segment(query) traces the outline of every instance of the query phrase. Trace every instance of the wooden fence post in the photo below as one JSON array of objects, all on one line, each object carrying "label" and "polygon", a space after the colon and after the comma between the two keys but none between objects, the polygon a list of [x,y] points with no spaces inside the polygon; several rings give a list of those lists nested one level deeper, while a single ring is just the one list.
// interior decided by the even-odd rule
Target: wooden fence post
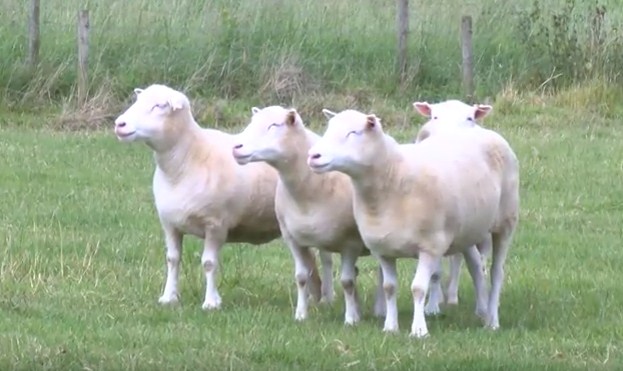
[{"label": "wooden fence post", "polygon": [[467,103],[472,104],[474,100],[475,88],[474,82],[473,61],[472,29],[472,20],[471,16],[463,16],[461,20],[461,33],[462,55],[462,76],[464,92]]},{"label": "wooden fence post", "polygon": [[408,2],[408,0],[397,0],[397,12],[396,16],[397,28],[397,68],[400,83],[403,83],[406,77],[407,67],[407,38],[409,31]]},{"label": "wooden fence post", "polygon": [[77,75],[78,95],[79,103],[82,104],[86,102],[88,91],[88,55],[89,41],[88,37],[89,29],[89,14],[88,10],[81,10],[78,12],[77,31],[78,63],[77,70],[78,74]]},{"label": "wooden fence post", "polygon": [[27,64],[32,68],[36,66],[38,62],[39,58],[40,40],[40,0],[31,0],[30,4],[28,26],[28,47]]}]

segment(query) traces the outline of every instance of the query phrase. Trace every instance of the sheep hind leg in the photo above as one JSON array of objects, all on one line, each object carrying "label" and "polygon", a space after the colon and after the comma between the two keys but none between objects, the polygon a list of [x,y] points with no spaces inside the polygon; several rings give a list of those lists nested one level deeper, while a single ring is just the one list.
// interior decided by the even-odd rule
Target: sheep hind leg
[{"label": "sheep hind leg", "polygon": [[492,259],[490,276],[491,274],[491,286],[489,295],[488,310],[487,316],[485,320],[485,327],[495,330],[499,328],[499,320],[498,313],[500,296],[504,278],[504,266],[512,238],[512,231],[505,231],[501,233],[492,234]]},{"label": "sheep hind leg", "polygon": [[375,297],[373,310],[373,314],[377,317],[384,317],[386,314],[386,305],[384,296],[383,281],[383,273],[380,263],[377,270],[377,286],[375,292]]},{"label": "sheep hind leg", "polygon": [[462,264],[463,258],[462,254],[458,253],[452,255],[449,257],[450,263],[450,277],[447,288],[447,298],[446,303],[450,305],[458,305],[459,300],[458,295],[459,286],[460,278],[460,271]]},{"label": "sheep hind leg", "polygon": [[463,255],[466,261],[468,270],[473,282],[476,299],[476,306],[475,311],[476,315],[484,319],[487,313],[487,294],[488,296],[484,273],[482,265],[482,258],[475,245],[473,245],[463,251]]},{"label": "sheep hind leg", "polygon": [[477,248],[480,254],[480,255],[482,262],[483,273],[486,277],[488,273],[487,268],[487,264],[488,256],[491,255],[492,245],[492,236],[489,232],[486,237],[481,243],[477,244]]},{"label": "sheep hind leg", "polygon": [[428,301],[424,309],[425,316],[426,315],[432,316],[441,314],[440,304],[443,302],[443,292],[441,284],[441,277],[442,273],[441,262],[440,258],[437,265],[430,278],[430,287],[428,295]]},{"label": "sheep hind leg", "polygon": [[335,296],[333,285],[333,254],[327,251],[319,250],[319,256],[321,261],[322,267],[321,292],[321,303],[333,303]]},{"label": "sheep hind leg", "polygon": [[308,281],[306,286],[308,294],[315,302],[320,302],[322,297],[322,280],[319,273],[315,255],[311,249],[306,247],[301,249],[301,256],[307,268],[308,274]]}]

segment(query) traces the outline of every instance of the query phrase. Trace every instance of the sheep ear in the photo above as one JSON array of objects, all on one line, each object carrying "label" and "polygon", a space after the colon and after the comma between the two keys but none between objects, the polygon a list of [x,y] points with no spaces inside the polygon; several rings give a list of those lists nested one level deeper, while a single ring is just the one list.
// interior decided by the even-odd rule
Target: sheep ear
[{"label": "sheep ear", "polygon": [[379,121],[378,117],[374,114],[370,114],[366,116],[366,129],[368,130],[372,130],[377,128],[378,127]]},{"label": "sheep ear", "polygon": [[294,126],[296,122],[297,111],[294,109],[290,109],[287,114],[286,117],[285,123],[290,126]]},{"label": "sheep ear", "polygon": [[189,104],[187,99],[186,96],[181,93],[177,92],[176,93],[171,95],[167,101],[173,111],[180,110],[184,108]]},{"label": "sheep ear", "polygon": [[257,114],[261,109],[257,107],[256,108],[255,106],[251,108],[251,111],[253,115]]},{"label": "sheep ear", "polygon": [[140,94],[145,90],[140,88],[135,88],[134,91],[135,94],[138,95]]},{"label": "sheep ear", "polygon": [[330,119],[336,115],[336,113],[327,109],[322,109],[322,113],[324,114],[327,119]]},{"label": "sheep ear", "polygon": [[425,117],[430,117],[431,115],[431,105],[427,102],[415,102],[414,101],[413,106],[418,113]]},{"label": "sheep ear", "polygon": [[477,120],[482,119],[486,116],[492,111],[493,107],[489,105],[477,104],[473,106],[477,109],[475,109],[475,119]]}]

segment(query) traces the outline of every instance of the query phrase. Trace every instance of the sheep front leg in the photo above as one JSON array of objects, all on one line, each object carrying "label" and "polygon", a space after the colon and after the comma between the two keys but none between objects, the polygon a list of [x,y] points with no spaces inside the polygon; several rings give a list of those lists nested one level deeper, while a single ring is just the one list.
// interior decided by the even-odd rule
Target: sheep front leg
[{"label": "sheep front leg", "polygon": [[167,274],[163,293],[157,301],[161,304],[176,304],[179,300],[178,283],[182,249],[183,236],[180,232],[169,226],[164,226],[163,229],[165,237],[166,253],[166,260]]},{"label": "sheep front leg", "polygon": [[463,251],[463,254],[467,263],[467,267],[472,278],[475,290],[476,303],[475,314],[482,318],[485,318],[487,313],[487,293],[481,256],[475,245],[473,245]]},{"label": "sheep front leg", "polygon": [[294,276],[297,287],[297,300],[294,319],[297,321],[302,321],[306,319],[308,315],[308,288],[312,272],[312,267],[310,267],[310,261],[313,261],[313,255],[309,248],[298,245],[290,236],[286,230],[282,229],[282,236],[291,253],[294,262],[295,268]]},{"label": "sheep front leg", "polygon": [[399,330],[397,306],[397,294],[398,288],[396,264],[396,258],[378,256],[377,259],[379,260],[383,274],[383,288],[385,295],[386,313],[383,331],[386,332],[396,332]]},{"label": "sheep front leg", "polygon": [[201,263],[204,270],[206,283],[205,300],[201,307],[205,310],[212,310],[219,309],[222,301],[217,289],[216,278],[218,267],[219,254],[222,243],[212,240],[207,235],[204,244],[204,250],[201,259]]},{"label": "sheep front leg", "polygon": [[341,255],[341,283],[344,291],[345,307],[345,319],[344,323],[347,325],[353,325],[360,320],[359,300],[356,285],[356,262],[358,257],[357,254],[351,251],[347,251]]},{"label": "sheep front leg", "polygon": [[460,276],[460,271],[462,263],[463,256],[459,253],[451,255],[449,258],[450,262],[450,277],[447,288],[447,298],[446,303],[452,305],[457,305],[459,300],[458,295]]},{"label": "sheep front leg", "polygon": [[429,286],[432,274],[434,273],[440,263],[441,257],[435,256],[429,253],[422,251],[420,251],[415,275],[411,285],[411,289],[413,297],[413,321],[410,336],[413,337],[422,338],[428,336],[428,331],[424,313],[424,303]]},{"label": "sheep front leg", "polygon": [[333,277],[333,258],[332,253],[325,251],[319,250],[319,255],[322,265],[321,295],[321,302],[326,303],[332,303],[334,300]]}]

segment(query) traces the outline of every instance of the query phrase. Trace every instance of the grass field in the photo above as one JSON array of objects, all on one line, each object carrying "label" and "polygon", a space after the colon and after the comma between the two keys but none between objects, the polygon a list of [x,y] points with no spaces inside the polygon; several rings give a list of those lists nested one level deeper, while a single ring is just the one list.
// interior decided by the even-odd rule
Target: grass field
[{"label": "grass field", "polygon": [[91,106],[106,112],[126,99],[133,88],[157,81],[173,85],[195,95],[218,101],[216,112],[239,101],[254,105],[269,101],[287,104],[315,100],[335,100],[335,95],[350,97],[358,103],[389,97],[403,106],[412,98],[438,99],[460,94],[461,56],[459,30],[461,15],[471,15],[474,20],[474,66],[477,78],[477,96],[481,99],[495,95],[510,82],[519,89],[553,89],[595,78],[620,83],[623,66],[623,42],[620,30],[623,14],[619,0],[515,0],[467,0],[410,1],[409,66],[404,84],[397,84],[395,1],[373,0],[305,0],[296,2],[280,0],[234,1],[230,0],[122,1],[47,0],[41,3],[41,62],[33,69],[26,68],[28,1],[0,0],[0,104],[20,109],[39,109],[41,104],[71,102],[76,82],[76,14],[78,9],[89,9],[90,16],[89,78],[91,82]]},{"label": "grass field", "polygon": [[[623,370],[623,287],[619,281],[623,250],[623,167],[621,118],[623,114],[623,53],[621,0],[527,0],[411,1],[410,63],[405,82],[398,85],[395,68],[395,2],[376,0],[317,0],[197,1],[46,0],[41,2],[41,61],[34,69],[26,68],[28,1],[0,0],[0,167],[0,370],[304,369],[407,370]],[[501,330],[494,333],[484,330],[473,313],[473,289],[464,269],[458,307],[443,307],[444,315],[427,320],[431,337],[422,341],[407,338],[413,310],[409,288],[415,261],[400,261],[400,335],[383,335],[382,322],[371,316],[375,269],[372,259],[359,261],[360,282],[365,298],[364,321],[355,328],[344,328],[342,291],[336,279],[336,303],[313,308],[306,324],[293,322],[295,291],[292,260],[281,240],[256,248],[229,244],[222,252],[219,288],[224,304],[220,312],[201,311],[205,283],[199,262],[200,242],[187,237],[183,256],[180,307],[164,308],[156,304],[164,282],[164,245],[151,194],[152,158],[145,145],[120,145],[112,134],[112,120],[126,104],[133,88],[161,82],[185,91],[193,100],[193,112],[202,124],[234,132],[247,120],[251,105],[293,104],[317,132],[324,131],[320,109],[355,108],[379,114],[388,131],[402,141],[412,140],[421,121],[409,106],[416,98],[432,101],[461,96],[459,28],[461,15],[473,15],[477,99],[494,103],[494,111],[485,124],[503,133],[513,145],[521,162],[521,217],[508,261],[500,311]],[[78,8],[90,10],[89,101],[82,107],[75,106],[75,19]]]},{"label": "grass field", "polygon": [[[428,320],[431,337],[421,342],[407,337],[412,313],[409,288],[415,261],[401,260],[399,303],[401,334],[383,335],[381,322],[371,316],[375,268],[371,259],[360,261],[360,280],[365,298],[364,320],[355,328],[344,328],[342,292],[336,280],[337,303],[313,308],[308,323],[296,324],[293,319],[295,291],[291,258],[281,240],[256,249],[243,245],[227,245],[222,254],[219,287],[225,304],[220,312],[208,313],[201,310],[204,280],[199,264],[199,242],[188,237],[183,256],[181,283],[182,307],[164,309],[156,304],[164,278],[164,247],[151,196],[152,157],[145,146],[119,144],[108,127],[107,131],[65,132],[41,128],[41,116],[0,115],[0,369],[92,370],[203,369],[293,369],[540,370],[549,369],[572,370],[622,369],[623,287],[620,283],[621,239],[623,232],[623,208],[620,116],[623,110],[615,93],[597,88],[550,97],[501,96],[486,124],[502,132],[515,148],[521,162],[522,200],[520,223],[509,258],[500,311],[501,329],[494,333],[482,329],[473,312],[472,286],[464,269],[458,308],[444,308],[444,316]],[[403,142],[412,138],[420,121],[408,108],[401,109],[412,124],[391,126],[387,130]],[[322,122],[314,121],[311,126],[322,132]]]}]

